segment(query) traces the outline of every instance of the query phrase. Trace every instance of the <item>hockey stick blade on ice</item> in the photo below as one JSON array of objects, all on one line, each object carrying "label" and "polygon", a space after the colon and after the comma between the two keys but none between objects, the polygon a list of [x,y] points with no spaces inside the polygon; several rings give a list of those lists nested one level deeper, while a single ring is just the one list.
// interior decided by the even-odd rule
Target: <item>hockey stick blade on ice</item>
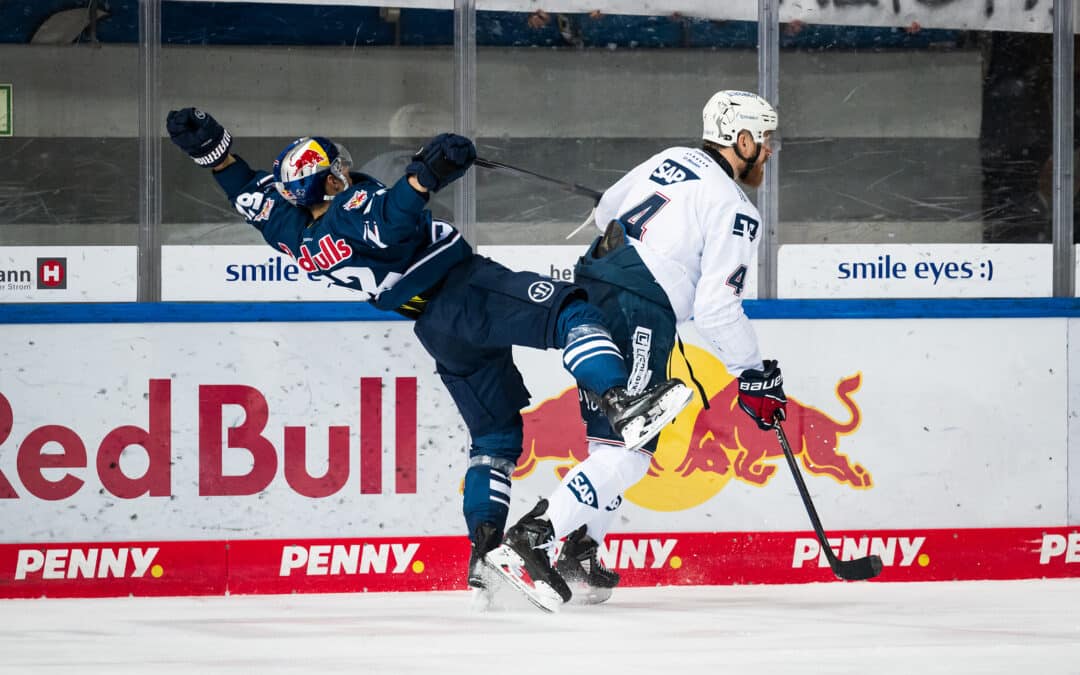
[{"label": "hockey stick blade on ice", "polygon": [[851,581],[871,579],[879,575],[883,567],[881,557],[874,555],[843,561],[838,558],[830,546],[790,445],[778,419],[774,425],[774,429],[819,542],[833,572],[838,578]]},{"label": "hockey stick blade on ice", "polygon": [[484,168],[491,169],[509,175],[532,178],[555,185],[566,191],[593,199],[594,203],[599,203],[602,193],[596,190],[574,183],[543,175],[529,170],[479,157],[475,161],[476,165]]}]

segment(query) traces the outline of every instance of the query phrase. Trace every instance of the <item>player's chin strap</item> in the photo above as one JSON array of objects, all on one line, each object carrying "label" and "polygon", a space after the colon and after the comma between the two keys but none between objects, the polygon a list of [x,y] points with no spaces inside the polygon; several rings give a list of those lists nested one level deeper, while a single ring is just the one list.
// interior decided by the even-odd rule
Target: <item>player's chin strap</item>
[{"label": "player's chin strap", "polygon": [[751,170],[755,165],[761,154],[762,144],[755,142],[755,151],[752,157],[748,158],[743,157],[739,152],[737,144],[732,147],[737,157],[746,163],[746,165],[739,175],[740,181],[745,181],[749,175]]},{"label": "player's chin strap", "polygon": [[685,352],[684,344],[677,330],[676,335],[677,345],[687,367],[689,376],[691,380],[697,388],[702,400],[704,410],[710,409],[709,399],[705,391],[703,386],[694,374],[691,364]]}]

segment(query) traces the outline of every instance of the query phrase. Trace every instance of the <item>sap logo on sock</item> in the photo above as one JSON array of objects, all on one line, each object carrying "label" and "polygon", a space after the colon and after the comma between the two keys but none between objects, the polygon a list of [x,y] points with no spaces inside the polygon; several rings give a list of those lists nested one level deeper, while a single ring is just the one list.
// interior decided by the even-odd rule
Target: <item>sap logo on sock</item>
[{"label": "sap logo on sock", "polygon": [[594,488],[589,480],[582,472],[573,477],[567,486],[578,501],[585,505],[598,509],[598,497]]},{"label": "sap logo on sock", "polygon": [[666,160],[658,167],[654,171],[650,176],[650,180],[662,185],[669,185],[680,182],[695,180],[699,178],[694,172],[678,163],[670,160]]},{"label": "sap logo on sock", "polygon": [[[307,576],[324,576],[328,575],[386,573],[400,574],[408,569],[419,548],[417,543],[322,545],[301,546],[297,545],[283,546],[279,572],[279,576],[288,577],[295,570],[302,570]],[[394,567],[389,567],[392,558]]]},{"label": "sap logo on sock", "polygon": [[108,578],[140,578],[150,569],[152,576],[161,576],[160,566],[150,567],[160,548],[150,547],[145,549],[121,547],[117,548],[82,548],[22,549],[18,550],[14,579],[23,580],[32,577],[43,579]]}]

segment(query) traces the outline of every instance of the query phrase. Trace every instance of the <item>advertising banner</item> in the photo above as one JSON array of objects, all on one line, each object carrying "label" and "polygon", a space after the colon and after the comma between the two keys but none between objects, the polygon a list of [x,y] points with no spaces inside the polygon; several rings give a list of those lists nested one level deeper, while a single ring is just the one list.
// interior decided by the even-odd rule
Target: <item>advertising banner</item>
[{"label": "advertising banner", "polygon": [[137,246],[10,246],[0,248],[0,303],[25,302],[134,302],[137,298]]},{"label": "advertising banner", "polygon": [[[0,501],[5,506],[0,542],[151,541],[189,539],[444,535],[462,533],[461,484],[467,462],[468,435],[443,385],[406,321],[361,323],[7,325],[0,353]],[[1067,319],[847,320],[761,320],[755,323],[764,352],[781,358],[789,404],[785,428],[822,510],[835,528],[958,527],[1026,527],[1067,523]],[[736,405],[737,382],[691,329],[684,329],[686,360],[676,352],[669,365],[671,374],[691,383],[687,360],[709,399],[707,408],[698,396],[663,432],[649,473],[626,493],[621,520],[629,532],[797,530],[806,521],[774,434],[760,431]],[[576,390],[556,351],[519,350],[516,357],[533,399],[523,412],[524,442],[514,481],[512,511],[522,514],[586,454]],[[1048,448],[1047,452],[1016,454],[1015,448]]]},{"label": "advertising banner", "polygon": [[[0,598],[318,593],[464,590],[469,549],[464,537],[420,537],[247,540],[39,545],[0,545]],[[882,560],[882,572],[875,580],[885,582],[1080,577],[1080,529],[1054,528],[935,529],[860,531],[831,531],[826,544],[843,561],[874,554]],[[665,532],[660,533],[618,534],[608,537],[598,552],[603,565],[620,573],[622,587],[680,585],[782,584],[836,581],[817,538],[802,532]]]},{"label": "advertising banner", "polygon": [[265,245],[170,245],[161,247],[162,301],[293,301],[302,300],[354,302],[362,299],[355,293],[343,288],[335,287],[301,267],[299,262]]},{"label": "advertising banner", "polygon": [[781,246],[779,250],[778,275],[778,296],[783,298],[965,298],[1016,297],[1049,297],[1053,295],[1052,278],[1052,247],[1048,244],[1017,244],[995,245],[973,244],[847,244],[838,245],[800,244]]}]

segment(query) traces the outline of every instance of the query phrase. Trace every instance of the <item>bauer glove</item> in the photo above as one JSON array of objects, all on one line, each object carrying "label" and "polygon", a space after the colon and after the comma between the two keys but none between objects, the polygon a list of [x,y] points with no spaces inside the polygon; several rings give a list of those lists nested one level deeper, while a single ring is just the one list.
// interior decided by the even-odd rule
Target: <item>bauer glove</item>
[{"label": "bauer glove", "polygon": [[475,160],[477,155],[475,146],[471,140],[465,137],[449,133],[443,133],[434,138],[412,157],[412,161],[406,168],[407,174],[416,176],[418,182],[424,187],[433,192],[437,192],[462,176]]},{"label": "bauer glove", "polygon": [[173,143],[190,156],[200,166],[211,168],[220,164],[226,160],[232,143],[232,136],[212,116],[194,107],[190,107],[175,111],[169,111],[167,118],[167,130]]},{"label": "bauer glove", "polygon": [[740,408],[750,416],[762,430],[771,430],[774,426],[775,422],[786,419],[786,398],[782,387],[783,379],[776,360],[764,360],[763,370],[751,369],[745,370],[739,377],[738,401]]}]

